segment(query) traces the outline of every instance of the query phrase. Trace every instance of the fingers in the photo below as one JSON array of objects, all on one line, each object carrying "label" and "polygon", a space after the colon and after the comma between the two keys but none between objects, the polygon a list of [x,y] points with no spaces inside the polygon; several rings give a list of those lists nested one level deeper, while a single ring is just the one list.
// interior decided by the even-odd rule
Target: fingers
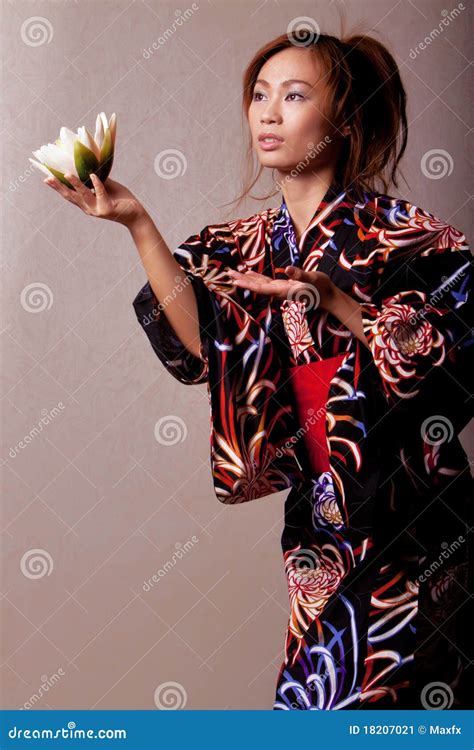
[{"label": "fingers", "polygon": [[256,274],[248,271],[244,273],[242,273],[232,269],[226,271],[236,285],[245,287],[256,292],[262,285],[261,276],[257,279],[255,278]]},{"label": "fingers", "polygon": [[324,273],[316,271],[310,272],[294,266],[287,266],[285,270],[290,279],[274,279],[262,274],[248,270],[243,273],[231,269],[226,272],[235,285],[257,293],[270,295],[278,298],[304,302],[305,306],[309,304],[303,301],[307,298],[311,307],[318,307],[327,308],[327,302],[336,288],[330,278]]},{"label": "fingers", "polygon": [[90,176],[92,181],[94,185],[95,194],[96,198],[96,210],[98,215],[105,215],[109,208],[109,204],[110,198],[108,194],[104,184],[94,172]]},{"label": "fingers", "polygon": [[63,177],[72,185],[72,189],[68,187],[52,175],[45,179],[44,182],[49,185],[59,193],[67,200],[73,203],[82,209],[85,213],[94,213],[96,200],[92,191],[84,185],[80,179],[75,175],[67,173]]},{"label": "fingers", "polygon": [[244,275],[262,279],[269,278],[264,276],[264,275],[257,272],[255,272],[251,270],[248,270],[244,272],[239,272],[237,273],[241,273]]},{"label": "fingers", "polygon": [[68,201],[75,202],[72,197],[73,191],[68,188],[59,180],[52,174],[49,177],[45,178],[43,182],[54,189]]},{"label": "fingers", "polygon": [[237,286],[245,288],[258,293],[271,295],[285,297],[287,292],[288,282],[284,280],[276,280],[255,272],[249,271],[241,273],[232,269],[227,272]]},{"label": "fingers", "polygon": [[285,267],[285,272],[291,279],[310,283],[314,282],[314,273],[305,271],[301,268],[297,266],[290,266]]},{"label": "fingers", "polygon": [[242,279],[245,278],[252,277],[253,279],[270,280],[269,277],[263,276],[265,275],[249,270],[244,271],[246,272],[242,272],[232,269],[227,270],[227,274],[233,278],[238,278]]},{"label": "fingers", "polygon": [[96,197],[101,198],[106,195],[106,190],[104,185],[97,175],[93,173],[91,173],[90,177],[93,183]]},{"label": "fingers", "polygon": [[322,281],[325,274],[315,271],[306,271],[301,268],[297,266],[287,266],[285,269],[285,273],[289,276],[291,280],[300,282],[311,285],[315,285]]},{"label": "fingers", "polygon": [[74,189],[74,191],[86,204],[90,202],[91,194],[90,189],[85,186],[79,178],[72,174],[68,174],[70,173],[64,175],[66,179],[70,182]]}]

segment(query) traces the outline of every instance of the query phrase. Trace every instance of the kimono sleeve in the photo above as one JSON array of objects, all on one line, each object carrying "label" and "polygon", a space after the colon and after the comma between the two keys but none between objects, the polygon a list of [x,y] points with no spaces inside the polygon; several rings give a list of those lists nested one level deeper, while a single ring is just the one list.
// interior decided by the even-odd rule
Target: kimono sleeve
[{"label": "kimono sleeve", "polygon": [[[200,336],[200,357],[194,355],[183,345],[166,316],[166,306],[172,299],[173,295],[169,295],[169,300],[158,301],[149,281],[141,288],[132,303],[139,323],[143,329],[156,355],[171,375],[185,385],[200,384],[208,381],[209,369],[209,347],[212,340],[212,329],[216,306],[213,296],[221,278],[225,276],[225,270],[230,262],[230,244],[226,242],[225,231],[217,232],[215,226],[205,226],[200,232],[189,237],[174,250],[173,255],[185,273],[185,280],[192,284],[196,297],[198,312]],[[181,292],[179,281],[172,294]],[[224,225],[219,225],[222,231]]]},{"label": "kimono sleeve", "polygon": [[456,432],[462,430],[472,416],[472,402],[473,330],[474,326],[472,288],[473,257],[462,233],[447,224],[443,225],[428,214],[429,220],[437,222],[435,228],[417,234],[416,240],[405,237],[393,242],[383,255],[383,263],[378,267],[379,281],[370,302],[360,302],[364,332],[378,372],[386,401],[391,406],[397,405],[403,409],[413,409],[413,403],[422,400],[447,418]]}]

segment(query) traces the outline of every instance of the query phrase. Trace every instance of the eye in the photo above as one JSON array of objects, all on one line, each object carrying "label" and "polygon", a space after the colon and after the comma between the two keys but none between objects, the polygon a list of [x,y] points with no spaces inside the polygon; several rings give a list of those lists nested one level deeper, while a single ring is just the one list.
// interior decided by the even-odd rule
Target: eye
[{"label": "eye", "polygon": [[304,99],[304,97],[301,93],[297,92],[292,92],[287,95],[287,99],[289,97],[295,96],[302,97],[300,98]]},{"label": "eye", "polygon": [[260,92],[254,92],[253,96],[253,100],[257,101],[261,101],[255,97],[263,96],[264,95]]}]

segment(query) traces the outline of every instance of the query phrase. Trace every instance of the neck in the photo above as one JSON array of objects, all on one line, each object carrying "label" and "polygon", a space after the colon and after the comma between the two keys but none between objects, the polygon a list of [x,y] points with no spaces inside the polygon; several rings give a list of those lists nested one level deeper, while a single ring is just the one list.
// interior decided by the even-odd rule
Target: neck
[{"label": "neck", "polygon": [[294,178],[285,179],[285,173],[278,171],[278,180],[281,186],[284,201],[292,220],[297,240],[299,239],[317,210],[323,198],[334,179],[334,167],[330,167],[317,172],[303,173]]}]

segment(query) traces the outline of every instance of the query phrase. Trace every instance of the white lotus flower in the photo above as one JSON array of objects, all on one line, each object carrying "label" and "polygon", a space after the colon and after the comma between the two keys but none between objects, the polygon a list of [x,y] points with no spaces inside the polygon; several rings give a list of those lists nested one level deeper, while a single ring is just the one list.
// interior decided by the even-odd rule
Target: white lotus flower
[{"label": "white lotus flower", "polygon": [[51,173],[69,188],[73,187],[63,176],[67,173],[75,175],[90,188],[94,187],[90,177],[91,172],[97,174],[100,180],[104,183],[111,170],[114,154],[116,131],[116,116],[114,112],[108,122],[104,111],[97,115],[94,138],[84,126],[80,127],[76,133],[66,127],[61,127],[59,137],[55,143],[50,143],[33,152],[38,161],[29,157],[30,162],[49,177]]}]

